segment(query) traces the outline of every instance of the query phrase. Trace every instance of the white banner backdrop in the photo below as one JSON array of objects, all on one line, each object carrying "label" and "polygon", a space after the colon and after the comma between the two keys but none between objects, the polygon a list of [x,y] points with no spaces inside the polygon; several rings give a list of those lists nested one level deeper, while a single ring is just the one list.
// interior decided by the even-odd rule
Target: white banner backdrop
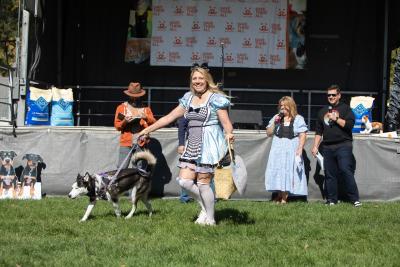
[{"label": "white banner backdrop", "polygon": [[287,69],[287,36],[288,0],[222,0],[218,1],[202,0],[153,0],[152,12],[153,18],[151,49],[151,65],[186,66],[196,63],[208,62],[209,66],[221,66],[222,53],[224,52],[224,63],[226,67],[257,68]]}]

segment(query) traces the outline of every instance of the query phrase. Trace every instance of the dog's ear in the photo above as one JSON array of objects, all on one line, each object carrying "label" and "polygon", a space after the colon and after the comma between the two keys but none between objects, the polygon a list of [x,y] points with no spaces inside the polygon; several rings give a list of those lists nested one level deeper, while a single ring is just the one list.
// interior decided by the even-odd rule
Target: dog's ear
[{"label": "dog's ear", "polygon": [[10,152],[13,158],[17,156],[16,152],[12,151]]},{"label": "dog's ear", "polygon": [[90,175],[87,171],[84,176],[84,181],[87,182],[89,181]]},{"label": "dog's ear", "polygon": [[27,155],[29,154],[25,154],[22,159],[22,160],[27,159]]}]

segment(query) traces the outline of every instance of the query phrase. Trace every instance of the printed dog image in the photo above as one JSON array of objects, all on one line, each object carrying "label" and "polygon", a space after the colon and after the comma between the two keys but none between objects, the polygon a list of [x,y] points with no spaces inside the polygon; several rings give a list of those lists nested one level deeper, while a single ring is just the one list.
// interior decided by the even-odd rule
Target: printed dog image
[{"label": "printed dog image", "polygon": [[17,192],[17,178],[14,167],[13,166],[13,159],[18,155],[13,151],[0,151],[0,155],[2,166],[1,164],[0,171],[0,199],[12,198],[16,198]]},{"label": "printed dog image", "polygon": [[[68,195],[70,199],[74,199],[81,195],[87,195],[90,202],[83,217],[79,220],[83,222],[87,220],[95,205],[97,200],[107,200],[112,202],[116,216],[121,217],[121,211],[119,205],[119,196],[132,188],[131,198],[132,204],[132,208],[128,215],[124,218],[128,219],[131,218],[136,210],[138,200],[141,199],[145,205],[151,217],[152,213],[152,208],[148,198],[151,187],[151,179],[156,163],[156,158],[148,151],[134,153],[133,164],[133,168],[122,169],[118,174],[115,183],[109,185],[110,181],[116,173],[117,170],[110,171],[105,173],[91,175],[87,173],[83,176],[78,174],[76,181],[72,186],[72,189]],[[142,168],[137,167],[142,165]]]},{"label": "printed dog image", "polygon": [[365,134],[369,134],[373,132],[381,133],[383,130],[383,124],[379,122],[370,122],[369,117],[366,115],[365,114],[362,118],[362,122],[365,126],[365,128],[362,132],[361,130],[360,133]]},{"label": "printed dog image", "polygon": [[34,154],[24,154],[23,160],[27,159],[27,163],[22,172],[20,179],[21,189],[19,193],[19,197],[23,199],[29,199],[40,198],[41,192],[37,192],[36,183],[41,181],[38,181],[38,167],[40,163],[43,163],[43,160],[40,155]]}]

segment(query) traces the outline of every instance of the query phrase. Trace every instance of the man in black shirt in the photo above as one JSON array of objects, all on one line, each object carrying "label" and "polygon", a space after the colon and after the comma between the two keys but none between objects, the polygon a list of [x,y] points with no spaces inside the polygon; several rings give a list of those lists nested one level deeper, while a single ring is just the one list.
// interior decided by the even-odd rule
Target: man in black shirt
[{"label": "man in black shirt", "polygon": [[348,200],[352,202],[355,207],[362,206],[359,197],[358,188],[354,177],[355,167],[355,161],[352,149],[352,131],[355,121],[354,115],[350,107],[340,101],[341,96],[339,86],[335,85],[331,85],[327,90],[327,94],[329,105],[322,108],[318,113],[314,143],[312,150],[312,154],[316,157],[321,143],[321,151],[324,157],[326,196],[327,200],[326,204],[331,205],[337,204],[338,198],[338,175],[342,175],[345,185]]}]

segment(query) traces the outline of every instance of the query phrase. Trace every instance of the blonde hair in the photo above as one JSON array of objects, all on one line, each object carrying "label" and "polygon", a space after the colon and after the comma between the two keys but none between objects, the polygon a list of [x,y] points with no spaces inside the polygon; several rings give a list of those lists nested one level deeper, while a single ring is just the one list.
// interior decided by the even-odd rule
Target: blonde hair
[{"label": "blonde hair", "polygon": [[283,96],[279,101],[278,110],[280,110],[280,107],[282,103],[289,108],[289,116],[294,119],[298,114],[297,110],[297,106],[293,98],[289,96]]},{"label": "blonde hair", "polygon": [[193,76],[195,72],[198,72],[203,75],[206,82],[207,91],[208,90],[209,90],[214,93],[218,93],[223,95],[227,95],[224,92],[219,89],[219,84],[214,82],[214,81],[210,73],[209,74],[209,70],[201,67],[196,67],[191,71],[190,80],[190,89],[193,94],[195,94],[195,92],[193,88],[192,79]]}]

